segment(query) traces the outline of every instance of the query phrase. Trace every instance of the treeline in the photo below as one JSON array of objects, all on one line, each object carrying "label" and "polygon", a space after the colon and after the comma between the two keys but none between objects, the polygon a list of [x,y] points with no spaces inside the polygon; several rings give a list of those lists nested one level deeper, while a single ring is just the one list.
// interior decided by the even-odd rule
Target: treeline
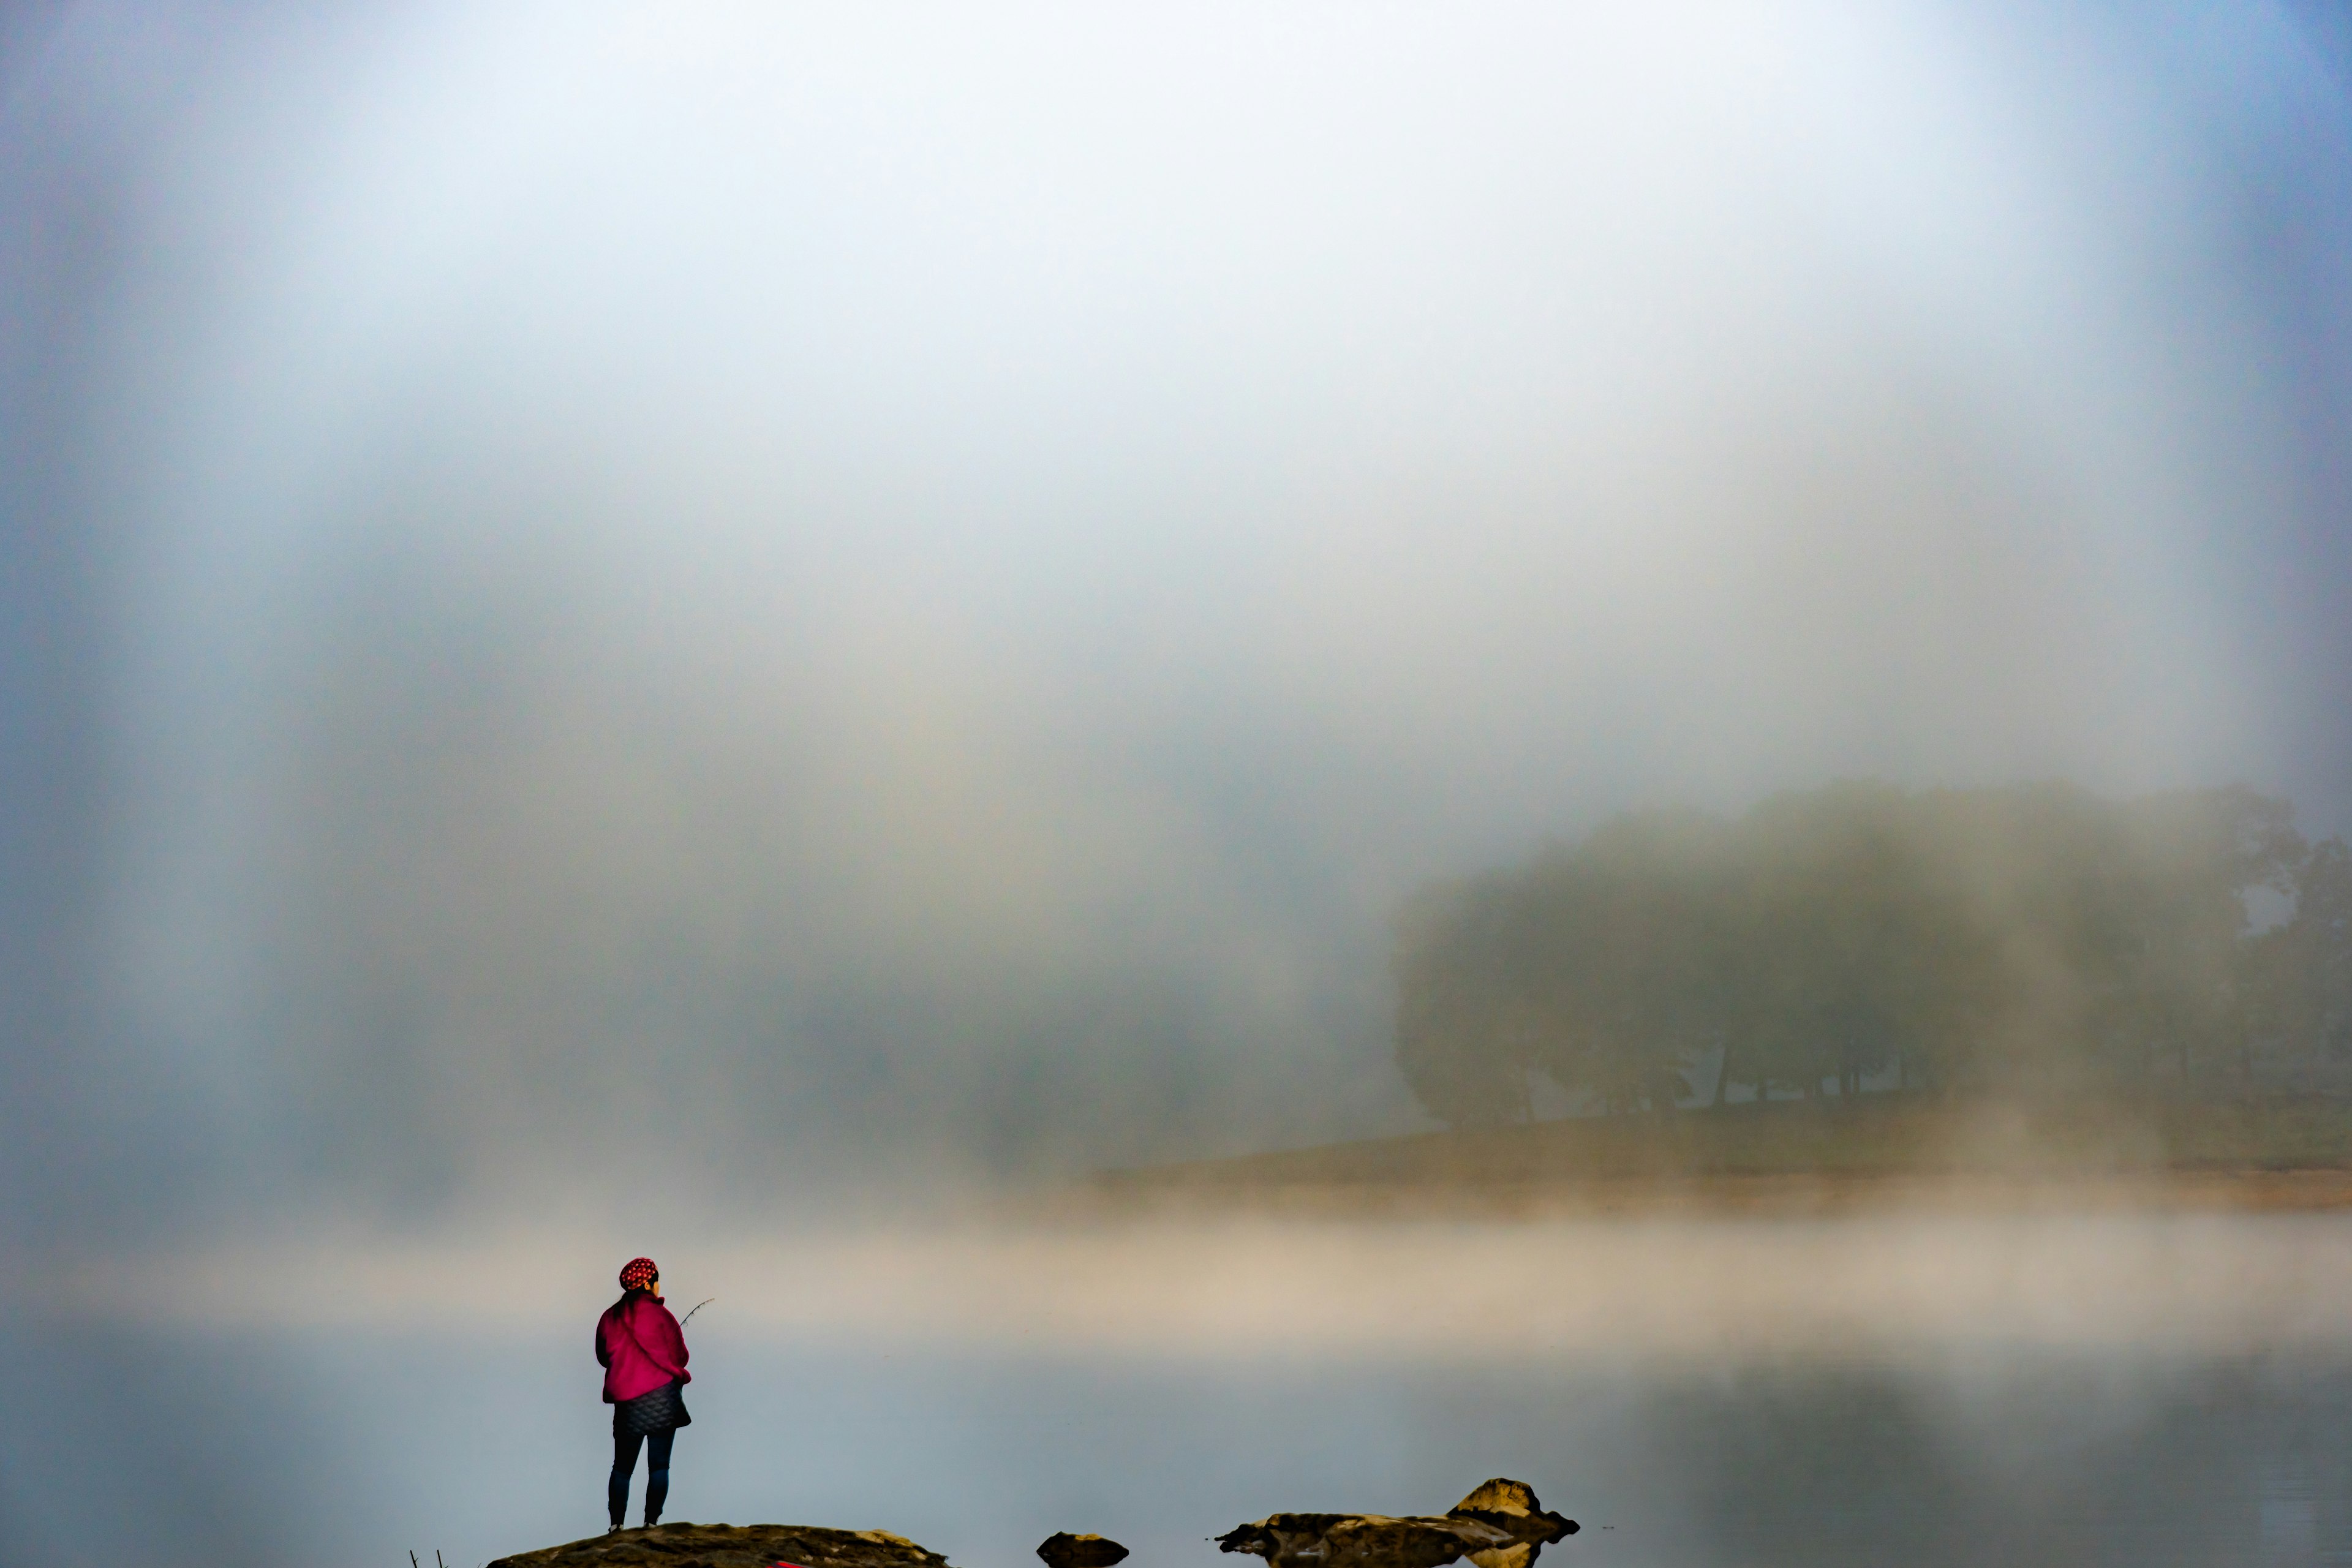
[{"label": "treeline", "polygon": [[[1540,1078],[1600,1110],[1665,1111],[1690,1100],[1979,1088],[2027,1094],[2238,1087],[2352,1058],[2352,853],[2340,839],[2306,845],[2286,803],[2238,787],[2113,801],[2065,784],[1920,793],[1849,783],[1769,800],[1733,821],[1685,811],[1629,815],[1517,868],[1423,889],[1400,916],[1394,958],[1399,1063],[1424,1108],[1457,1127],[1527,1119]],[[2250,898],[2272,915],[2259,930],[2249,917]]]}]

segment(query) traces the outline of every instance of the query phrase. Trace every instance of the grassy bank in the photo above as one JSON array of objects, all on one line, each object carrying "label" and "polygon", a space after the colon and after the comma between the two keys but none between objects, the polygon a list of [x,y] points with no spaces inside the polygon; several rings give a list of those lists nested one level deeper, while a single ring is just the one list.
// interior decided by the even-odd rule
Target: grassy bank
[{"label": "grassy bank", "polygon": [[1715,1190],[1727,1196],[1942,1184],[2123,1186],[2225,1192],[2241,1183],[2261,1206],[2338,1206],[2311,1194],[2352,1194],[2352,1101],[2314,1098],[2251,1102],[2084,1102],[2035,1106],[1885,1095],[1842,1107],[1833,1102],[1749,1104],[1654,1116],[1577,1119],[1475,1131],[1431,1132],[1235,1158],[1103,1173],[1094,1188],[1103,1197],[1229,1199],[1314,1194],[1331,1201],[1601,1192],[1622,1198],[1653,1188],[1689,1202]]}]

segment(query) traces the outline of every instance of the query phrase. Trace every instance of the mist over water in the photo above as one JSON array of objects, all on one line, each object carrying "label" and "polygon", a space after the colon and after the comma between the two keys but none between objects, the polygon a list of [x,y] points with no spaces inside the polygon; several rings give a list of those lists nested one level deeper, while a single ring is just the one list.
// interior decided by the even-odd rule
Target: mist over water
[{"label": "mist over water", "polygon": [[[2259,1515],[2253,1541],[2341,1527],[2342,1349],[2312,1293],[2345,1255],[2335,1227],[2104,1229],[2074,1275],[2054,1233],[1942,1226],[1873,1238],[1337,1229],[1025,1238],[921,1217],[1091,1169],[1421,1127],[1392,1060],[1388,921],[1409,891],[1647,804],[1738,811],[1773,791],[1864,774],[1918,787],[2062,776],[2110,794],[2238,780],[2294,798],[2311,833],[2352,826],[2352,542],[2343,485],[2352,405],[2352,51],[2318,9],[1889,6],[1394,9],[1213,5],[1160,18],[1072,7],[130,7],[36,8],[0,27],[0,582],[1,1243],[42,1266],[0,1296],[11,1342],[71,1412],[54,1442],[0,1438],[0,1562],[69,1560],[79,1519],[193,1561],[375,1556],[467,1530],[487,1555],[570,1531],[556,1475],[593,1475],[599,1425],[573,1362],[621,1258],[697,1250],[735,1270],[700,1443],[717,1513],[877,1523],[988,1563],[1096,1496],[1150,1498],[1165,1549],[1277,1506],[1441,1508],[1490,1472],[1653,1510],[1646,1561],[1800,1560],[1742,1542],[1778,1422],[1850,1458],[1877,1422],[1944,1456],[1953,1390],[1993,1386],[2002,1430],[2045,1421],[2071,1376],[2133,1391],[2053,1475],[2179,1464]],[[1937,1356],[1971,1330],[1931,1312],[1893,1361],[1785,1369],[1819,1324],[1962,1300],[2072,1372],[1962,1377]],[[1499,1279],[1501,1336],[1461,1351],[1454,1280]],[[1688,1307],[1730,1280],[1769,1307],[1768,1332]],[[2204,1408],[2243,1421],[2252,1470],[2213,1469]],[[1038,1360],[1016,1342],[1052,1324],[1130,1327]],[[1230,1247],[1255,1279],[1321,1279],[1304,1300],[1226,1289]],[[1618,1337],[1679,1321],[1687,1335],[1629,1373]],[[2252,1258],[2281,1317],[2213,1288]],[[1222,1339],[1163,1304],[1209,1279]],[[1129,1297],[1039,1284],[1108,1274],[1169,1287]],[[1091,1468],[1081,1433],[1141,1445]],[[410,1323],[460,1301],[452,1339]],[[827,1333],[885,1321],[830,1361]]]},{"label": "mist over water", "polygon": [[[1307,1224],[1174,1216],[1120,1224],[874,1227],[665,1249],[666,1282],[677,1307],[716,1296],[693,1321],[695,1424],[678,1436],[671,1515],[702,1521],[814,1518],[908,1533],[967,1568],[1016,1567],[1055,1529],[1100,1530],[1156,1562],[1211,1562],[1205,1535],[1277,1509],[1435,1512],[1492,1471],[1523,1478],[1586,1528],[1554,1552],[1591,1563],[2332,1563],[2352,1555],[2352,1339],[2342,1313],[2352,1255],[2343,1217],[2056,1214],[1718,1221]],[[69,1276],[44,1309],[31,1394],[65,1415],[11,1474],[100,1500],[96,1521],[30,1517],[91,1558],[159,1552],[294,1561],[367,1560],[426,1542],[467,1563],[594,1529],[604,1437],[579,1327],[601,1295],[596,1237],[532,1231],[409,1246],[311,1239]],[[71,1392],[129,1387],[143,1403],[134,1444],[116,1436],[126,1413]],[[185,1426],[209,1436],[185,1452],[152,1434]]]}]

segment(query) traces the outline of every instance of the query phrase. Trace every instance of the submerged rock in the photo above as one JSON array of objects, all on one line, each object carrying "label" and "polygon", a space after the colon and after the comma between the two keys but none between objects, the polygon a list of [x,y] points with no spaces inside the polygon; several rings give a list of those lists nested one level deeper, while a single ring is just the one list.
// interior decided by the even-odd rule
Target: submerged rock
[{"label": "submerged rock", "polygon": [[945,1557],[892,1532],[773,1525],[733,1526],[678,1521],[596,1536],[498,1560],[488,1568],[773,1568],[780,1561],[803,1568],[948,1568]]},{"label": "submerged rock", "polygon": [[1036,1554],[1051,1568],[1110,1568],[1129,1556],[1129,1550],[1120,1543],[1097,1534],[1074,1534],[1065,1531],[1051,1536],[1036,1549]]},{"label": "submerged rock", "polygon": [[1466,1556],[1478,1568],[1531,1568],[1542,1546],[1578,1531],[1577,1522],[1542,1509],[1527,1484],[1496,1478],[1479,1487],[1446,1515],[1399,1517],[1318,1513],[1279,1513],[1237,1528],[1217,1540],[1222,1551],[1262,1555],[1277,1568],[1439,1568]]}]

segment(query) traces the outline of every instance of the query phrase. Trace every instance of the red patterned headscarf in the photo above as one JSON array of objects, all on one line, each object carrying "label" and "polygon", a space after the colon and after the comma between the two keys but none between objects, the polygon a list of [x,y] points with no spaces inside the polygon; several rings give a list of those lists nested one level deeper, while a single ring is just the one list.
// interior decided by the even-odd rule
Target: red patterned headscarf
[{"label": "red patterned headscarf", "polygon": [[650,1258],[639,1257],[629,1261],[620,1271],[619,1282],[625,1289],[646,1289],[658,1278],[658,1268]]}]

